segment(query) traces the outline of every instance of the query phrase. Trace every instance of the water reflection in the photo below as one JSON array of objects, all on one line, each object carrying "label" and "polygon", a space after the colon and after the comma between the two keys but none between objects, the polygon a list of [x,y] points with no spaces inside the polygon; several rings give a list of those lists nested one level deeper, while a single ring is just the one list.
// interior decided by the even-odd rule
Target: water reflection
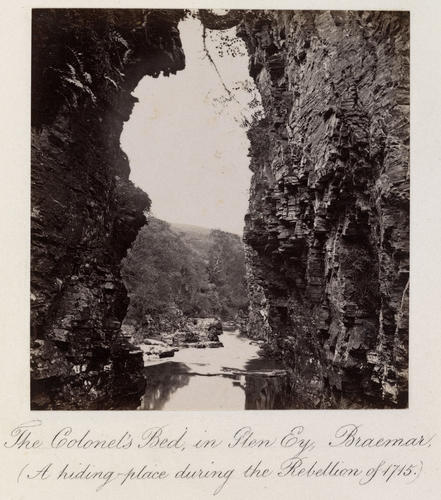
[{"label": "water reflection", "polygon": [[146,390],[139,409],[144,410],[213,410],[280,409],[290,407],[291,402],[288,376],[283,372],[273,372],[280,367],[273,361],[262,359],[258,356],[258,346],[254,345],[247,339],[242,337],[236,332],[224,332],[222,339],[224,347],[216,349],[184,349],[176,353],[174,360],[153,362],[145,368]]},{"label": "water reflection", "polygon": [[289,384],[289,378],[286,376],[279,376],[267,377],[259,375],[251,375],[246,375],[246,394],[245,409],[250,410],[283,409],[291,408],[292,394]]},{"label": "water reflection", "polygon": [[189,383],[190,377],[188,374],[189,369],[185,364],[177,362],[165,362],[165,363],[154,365],[145,370],[146,382],[146,388],[145,393],[142,399],[140,409],[147,410],[158,410],[163,409],[164,405],[169,401],[172,394]]}]

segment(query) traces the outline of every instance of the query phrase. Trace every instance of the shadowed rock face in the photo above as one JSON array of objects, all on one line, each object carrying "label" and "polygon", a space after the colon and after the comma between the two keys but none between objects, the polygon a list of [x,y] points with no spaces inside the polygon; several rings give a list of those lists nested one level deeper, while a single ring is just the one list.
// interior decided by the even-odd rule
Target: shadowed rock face
[{"label": "shadowed rock face", "polygon": [[119,264],[145,221],[143,213],[151,205],[148,196],[128,180],[130,169],[126,155],[121,151],[119,141],[124,121],[128,120],[136,99],[130,94],[143,76],[168,75],[184,68],[185,61],[177,28],[184,11],[110,10],[33,10],[32,83],[32,168],[31,375],[32,409],[110,409],[126,400],[131,407],[144,389],[142,352],[138,351],[121,335],[120,326],[127,309],[127,294],[120,277]]},{"label": "shadowed rock face", "polygon": [[257,16],[247,15],[237,31],[246,42],[250,57],[250,73],[260,90],[266,117],[250,129],[252,182],[245,234],[251,301],[249,332],[251,336],[269,340],[268,349],[292,368],[296,404],[300,407],[395,407],[407,406],[409,249],[409,18],[406,12],[267,12]]}]

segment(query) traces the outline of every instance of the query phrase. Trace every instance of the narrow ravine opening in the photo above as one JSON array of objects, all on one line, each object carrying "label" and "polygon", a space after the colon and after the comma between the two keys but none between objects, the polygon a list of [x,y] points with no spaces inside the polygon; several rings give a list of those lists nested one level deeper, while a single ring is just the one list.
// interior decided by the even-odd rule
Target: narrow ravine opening
[{"label": "narrow ravine opening", "polygon": [[203,27],[199,20],[188,16],[178,24],[186,60],[185,69],[175,75],[153,78],[145,76],[132,94],[140,101],[135,106],[129,120],[125,124],[121,138],[121,146],[129,157],[131,169],[131,180],[149,194],[152,201],[151,215],[165,221],[220,229],[242,235],[243,221],[248,205],[248,196],[251,174],[249,168],[247,126],[244,122],[251,120],[253,113],[257,111],[258,91],[248,73],[248,58],[244,42],[235,36],[235,28],[223,31],[207,30],[204,48]]},{"label": "narrow ravine opening", "polygon": [[408,405],[409,207],[409,15],[403,12],[257,10],[195,11],[164,9],[35,9],[32,14],[31,303],[31,409],[155,409],[396,408]]},{"label": "narrow ravine opening", "polygon": [[262,116],[260,96],[248,72],[248,56],[244,42],[236,36],[236,28],[221,31],[205,29],[197,17],[188,16],[180,22],[179,29],[186,60],[186,68],[172,77],[143,78],[133,93],[138,101],[122,133],[121,144],[130,161],[132,182],[149,194],[152,204],[147,220],[122,265],[122,274],[131,300],[122,330],[144,353],[146,390],[141,409],[240,409],[245,407],[246,389],[244,370],[249,362],[258,360],[258,346],[245,337],[248,306],[244,247],[242,242],[244,219],[247,210],[251,175],[249,165],[247,132],[251,123]]}]

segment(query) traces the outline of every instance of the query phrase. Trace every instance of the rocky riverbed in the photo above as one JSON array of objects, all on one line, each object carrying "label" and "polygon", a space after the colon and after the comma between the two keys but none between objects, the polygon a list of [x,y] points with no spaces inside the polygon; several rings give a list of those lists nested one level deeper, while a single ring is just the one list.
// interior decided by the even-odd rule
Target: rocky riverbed
[{"label": "rocky riverbed", "polygon": [[152,360],[173,357],[178,350],[188,348],[199,349],[224,347],[218,336],[222,334],[222,324],[220,320],[213,318],[188,318],[181,329],[173,332],[159,332],[153,337],[144,337],[142,330],[141,332],[131,325],[122,326],[124,334],[128,340],[136,345],[143,354],[144,364]]}]

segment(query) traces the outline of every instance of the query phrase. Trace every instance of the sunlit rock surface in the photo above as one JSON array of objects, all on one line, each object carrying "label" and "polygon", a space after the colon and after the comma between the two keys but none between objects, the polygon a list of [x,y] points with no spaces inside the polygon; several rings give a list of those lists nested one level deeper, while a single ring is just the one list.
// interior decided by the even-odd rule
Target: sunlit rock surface
[{"label": "sunlit rock surface", "polygon": [[401,407],[407,405],[408,349],[409,237],[409,18],[407,12],[308,12],[268,11],[258,16],[248,14],[237,31],[246,42],[250,57],[250,72],[261,93],[266,117],[250,129],[252,182],[249,211],[245,228],[251,306],[248,332],[253,337],[268,340],[267,351],[282,360],[293,372],[296,407]]}]

